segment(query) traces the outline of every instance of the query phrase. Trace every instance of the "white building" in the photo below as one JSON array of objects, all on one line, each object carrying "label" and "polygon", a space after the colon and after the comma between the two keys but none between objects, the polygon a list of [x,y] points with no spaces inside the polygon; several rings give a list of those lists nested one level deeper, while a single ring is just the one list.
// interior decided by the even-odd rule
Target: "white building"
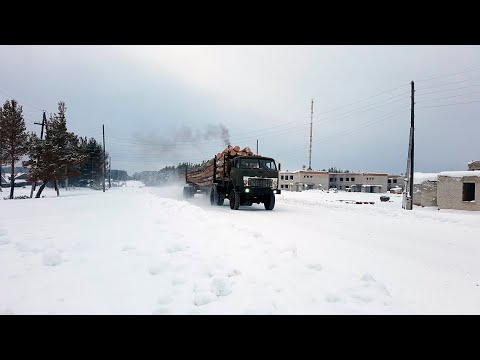
[{"label": "white building", "polygon": [[328,190],[329,182],[329,173],[325,171],[314,171],[299,170],[295,171],[279,171],[279,187],[281,190],[292,191],[300,191],[312,189],[324,189]]},{"label": "white building", "polygon": [[389,177],[387,173],[329,173],[329,186],[332,188],[337,188],[338,190],[342,190],[356,192],[381,193],[388,191],[388,179]]},{"label": "white building", "polygon": [[399,188],[404,189],[405,187],[405,177],[407,176],[399,175],[389,175],[388,177],[387,186],[387,190],[389,190],[393,188]]}]

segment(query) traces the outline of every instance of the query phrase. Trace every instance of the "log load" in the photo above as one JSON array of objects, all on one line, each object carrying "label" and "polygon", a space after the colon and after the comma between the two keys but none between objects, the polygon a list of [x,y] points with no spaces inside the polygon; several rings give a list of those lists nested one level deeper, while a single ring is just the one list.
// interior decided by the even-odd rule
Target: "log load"
[{"label": "log load", "polygon": [[199,167],[192,171],[187,171],[186,180],[188,182],[200,186],[209,186],[213,184],[214,180],[214,166],[216,169],[216,180],[228,179],[229,169],[226,168],[229,165],[228,162],[225,164],[225,170],[226,174],[224,174],[224,162],[233,157],[238,156],[260,156],[253,153],[249,147],[246,147],[242,149],[238,146],[229,146],[216,155],[216,164],[214,158],[206,162]]}]

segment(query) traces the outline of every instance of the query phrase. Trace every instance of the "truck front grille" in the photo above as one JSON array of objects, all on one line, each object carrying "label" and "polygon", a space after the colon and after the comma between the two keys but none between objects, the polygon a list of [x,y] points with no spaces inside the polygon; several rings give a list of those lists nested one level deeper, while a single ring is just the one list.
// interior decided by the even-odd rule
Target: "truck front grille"
[{"label": "truck front grille", "polygon": [[273,184],[273,180],[271,179],[252,178],[249,178],[248,181],[248,186],[266,188],[271,188]]}]

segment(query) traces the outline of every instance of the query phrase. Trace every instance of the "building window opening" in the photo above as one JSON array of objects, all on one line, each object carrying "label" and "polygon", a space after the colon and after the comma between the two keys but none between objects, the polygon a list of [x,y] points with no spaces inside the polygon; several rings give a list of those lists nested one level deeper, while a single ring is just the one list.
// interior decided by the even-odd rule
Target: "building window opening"
[{"label": "building window opening", "polygon": [[463,191],[462,200],[465,201],[474,201],[475,199],[475,183],[463,183]]}]

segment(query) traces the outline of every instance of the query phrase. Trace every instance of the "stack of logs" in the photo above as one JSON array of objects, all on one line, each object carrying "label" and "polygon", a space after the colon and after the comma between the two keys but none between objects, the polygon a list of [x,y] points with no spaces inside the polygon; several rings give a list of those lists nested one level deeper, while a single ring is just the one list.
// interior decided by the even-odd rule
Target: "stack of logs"
[{"label": "stack of logs", "polygon": [[207,186],[213,184],[214,166],[216,166],[216,180],[226,178],[227,180],[229,171],[227,170],[228,163],[225,164],[225,170],[226,174],[224,174],[224,161],[235,156],[256,156],[249,147],[247,147],[241,150],[239,146],[233,146],[229,145],[226,149],[216,155],[216,164],[214,164],[214,159],[212,159],[203,164],[200,168],[196,170],[191,172],[187,172],[187,181],[195,184],[199,186]]}]

